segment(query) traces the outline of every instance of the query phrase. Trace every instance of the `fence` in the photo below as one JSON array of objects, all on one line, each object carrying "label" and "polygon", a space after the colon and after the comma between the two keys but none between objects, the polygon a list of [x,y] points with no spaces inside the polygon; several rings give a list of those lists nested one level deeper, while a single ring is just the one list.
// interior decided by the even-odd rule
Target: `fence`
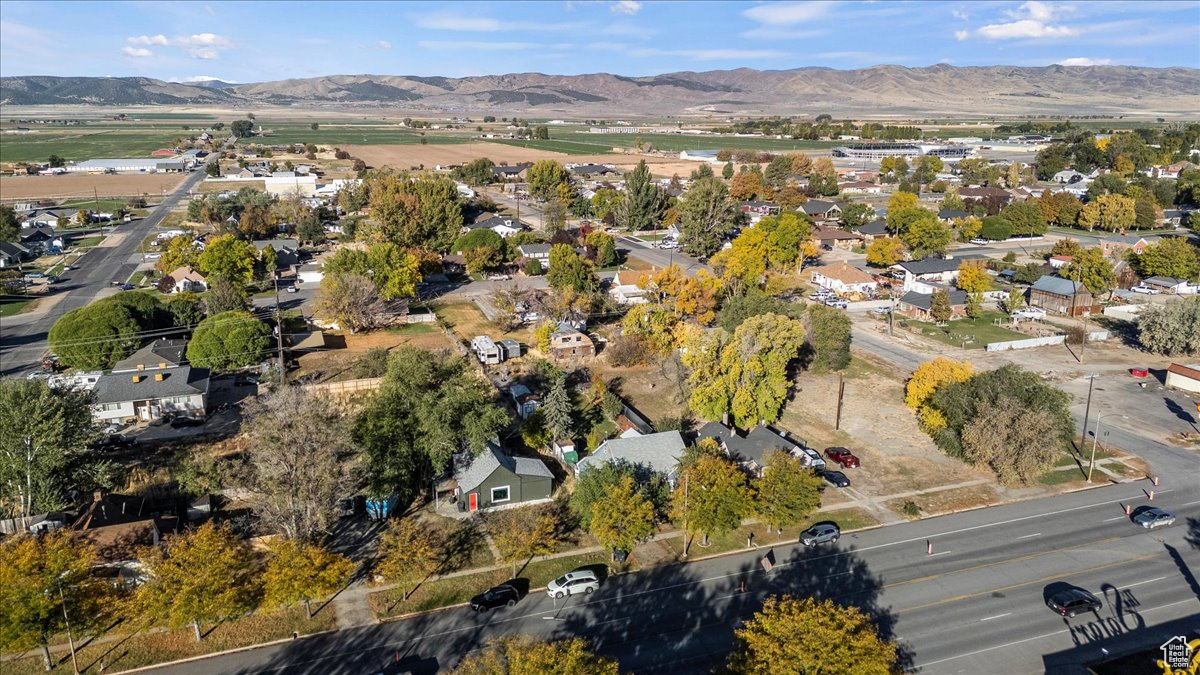
[{"label": "fence", "polygon": [[360,379],[303,385],[305,390],[311,393],[328,396],[340,396],[351,395],[362,392],[370,392],[380,388],[384,378],[364,378]]},{"label": "fence", "polygon": [[1137,323],[1140,312],[1145,305],[1137,304],[1130,305],[1124,305],[1107,307],[1103,309],[1103,315],[1114,318]]},{"label": "fence", "polygon": [[[990,343],[986,346],[986,351],[990,352],[1014,350],[1033,348],[1044,346],[1063,344],[1066,339],[1065,334],[1045,337]],[[1109,331],[1095,331],[1088,334],[1088,341],[1100,341],[1107,340],[1110,336]]]}]

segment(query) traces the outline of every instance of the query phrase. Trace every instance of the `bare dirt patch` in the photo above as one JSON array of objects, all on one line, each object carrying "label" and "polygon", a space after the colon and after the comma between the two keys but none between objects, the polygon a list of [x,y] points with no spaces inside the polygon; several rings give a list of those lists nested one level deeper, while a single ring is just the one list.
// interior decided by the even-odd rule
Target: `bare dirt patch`
[{"label": "bare dirt patch", "polygon": [[329,382],[355,379],[355,361],[370,349],[381,348],[392,350],[404,344],[424,349],[434,350],[449,349],[451,345],[437,327],[427,324],[413,324],[391,330],[380,330],[369,333],[353,334],[327,333],[327,344],[332,346],[322,351],[305,353],[298,358],[299,368],[294,377],[311,376],[313,382]]},{"label": "bare dirt patch", "polygon": [[0,178],[0,200],[37,199],[52,199],[74,197],[117,197],[147,195],[164,195],[175,189],[186,177],[182,174],[131,174],[127,175],[71,175],[49,176],[17,176]]},{"label": "bare dirt patch", "polygon": [[[903,508],[908,501],[915,503],[920,510],[920,517],[949,513],[971,508],[993,505],[999,503],[999,497],[991,485],[976,485],[966,487],[920,494],[910,497],[891,500],[885,505],[897,513],[904,513]],[[912,515],[904,514],[911,519]]]}]

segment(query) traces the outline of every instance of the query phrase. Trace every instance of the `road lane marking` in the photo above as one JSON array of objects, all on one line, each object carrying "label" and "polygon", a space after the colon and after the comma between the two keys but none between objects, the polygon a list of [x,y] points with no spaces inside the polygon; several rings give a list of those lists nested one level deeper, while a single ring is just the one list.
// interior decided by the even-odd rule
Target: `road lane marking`
[{"label": "road lane marking", "polygon": [[1128,584],[1122,586],[1121,589],[1130,588],[1132,587],[1155,582],[1168,578],[1168,576],[1163,576],[1152,579],[1150,579]]},{"label": "road lane marking", "polygon": [[1117,517],[1108,518],[1102,521],[1103,522],[1109,522],[1128,518],[1128,516],[1115,516]]},{"label": "road lane marking", "polygon": [[981,622],[1006,617],[1012,615],[1012,612],[1008,612],[1003,614],[987,617],[980,619]]},{"label": "road lane marking", "polygon": [[[1013,646],[1036,640],[1070,632],[1071,628],[1068,628],[1003,644],[985,648],[959,655],[940,659],[919,664],[920,666],[927,667],[995,650]],[[1195,603],[1194,597],[1189,599],[1175,602],[1151,608],[1140,608],[1140,612],[1144,614],[1182,604]]]},{"label": "road lane marking", "polygon": [[1039,532],[1040,533],[1035,533],[1027,535],[1024,535],[1017,538],[1018,540],[1030,538],[1040,536],[1043,534]]},{"label": "road lane marking", "polygon": [[928,554],[927,557],[934,557],[951,553],[951,551],[941,551],[936,553]]}]

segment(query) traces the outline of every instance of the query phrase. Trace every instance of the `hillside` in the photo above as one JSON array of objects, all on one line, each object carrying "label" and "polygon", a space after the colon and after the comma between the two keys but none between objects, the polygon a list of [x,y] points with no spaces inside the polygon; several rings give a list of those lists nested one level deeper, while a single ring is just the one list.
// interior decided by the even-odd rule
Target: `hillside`
[{"label": "hillside", "polygon": [[568,76],[529,73],[459,78],[378,75],[339,75],[246,84],[204,82],[192,84],[170,83],[142,77],[104,78],[24,76],[0,78],[0,103],[7,105],[195,105],[392,106],[406,110],[500,112],[542,115],[797,114],[825,112],[911,115],[994,114],[1194,114],[1200,91],[1200,70],[1187,68],[1147,68],[1124,66],[1063,67],[955,67],[942,64],[924,68],[880,66],[856,70],[808,68],[780,71],[737,70],[673,73],[644,77],[628,77],[603,73]]}]

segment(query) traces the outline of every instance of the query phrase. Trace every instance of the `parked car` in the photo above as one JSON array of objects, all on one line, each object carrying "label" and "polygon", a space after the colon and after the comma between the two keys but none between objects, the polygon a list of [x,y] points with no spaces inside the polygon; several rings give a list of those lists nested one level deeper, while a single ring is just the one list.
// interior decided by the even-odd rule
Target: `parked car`
[{"label": "parked car", "polygon": [[834,308],[843,310],[848,309],[848,302],[845,300],[834,298],[830,298],[824,302],[825,305]]},{"label": "parked car", "polygon": [[57,276],[52,275],[45,278],[46,283],[51,285],[59,282],[60,278]]},{"label": "parked car", "polygon": [[473,597],[470,601],[471,610],[482,612],[502,606],[513,607],[520,599],[520,592],[510,584],[501,584]]},{"label": "parked car", "polygon": [[491,274],[486,277],[488,281],[503,281],[511,279],[510,275],[506,274]]},{"label": "parked car", "polygon": [[969,240],[970,243],[978,245],[986,245],[990,243],[990,241],[986,239],[980,238],[974,238]]},{"label": "parked car", "polygon": [[1062,616],[1073,617],[1082,612],[1097,611],[1103,607],[1102,603],[1094,595],[1082,588],[1073,588],[1056,593],[1046,600],[1047,606],[1053,611]]},{"label": "parked car", "polygon": [[792,453],[797,455],[806,466],[820,469],[825,467],[826,463],[824,459],[814,450],[809,447],[798,447],[799,453]]},{"label": "parked car", "polygon": [[813,526],[801,533],[800,538],[802,544],[806,546],[811,546],[821,543],[830,543],[837,542],[840,537],[840,529],[836,524],[830,523],[822,523]]},{"label": "parked car", "polygon": [[1175,515],[1163,509],[1155,507],[1150,507],[1137,512],[1132,516],[1132,520],[1144,528],[1150,529],[1161,526],[1167,526],[1173,524],[1175,520]]},{"label": "parked car", "polygon": [[1159,293],[1156,289],[1143,285],[1138,285],[1130,288],[1131,292],[1150,295],[1155,295]]},{"label": "parked car", "polygon": [[825,455],[831,460],[845,468],[857,468],[861,465],[859,459],[848,449],[844,447],[830,447],[825,449]]},{"label": "parked car", "polygon": [[678,243],[673,239],[664,239],[659,242],[658,248],[663,249],[674,249],[678,248]]},{"label": "parked car", "polygon": [[298,292],[298,290],[295,285],[290,285],[286,287],[285,291],[288,293],[294,293]]},{"label": "parked car", "polygon": [[124,283],[119,285],[119,290],[124,291],[134,290],[135,286],[128,283]]},{"label": "parked car", "polygon": [[113,449],[136,446],[138,442],[135,437],[115,433],[113,434],[107,434],[92,442],[91,447],[95,449]]},{"label": "parked car", "polygon": [[206,421],[202,418],[198,418],[186,416],[172,418],[169,425],[173,428],[180,428],[202,426]]},{"label": "parked car", "polygon": [[845,488],[850,486],[850,481],[846,475],[840,471],[833,471],[826,470],[818,472],[818,473],[825,481],[839,488]]},{"label": "parked car", "polygon": [[599,588],[599,580],[595,572],[585,569],[578,569],[567,573],[550,582],[547,586],[547,594],[553,598],[560,599],[570,595],[581,594],[590,594]]},{"label": "parked car", "polygon": [[1012,313],[1012,316],[1023,319],[1045,319],[1047,314],[1044,308],[1031,307],[1018,310]]}]

